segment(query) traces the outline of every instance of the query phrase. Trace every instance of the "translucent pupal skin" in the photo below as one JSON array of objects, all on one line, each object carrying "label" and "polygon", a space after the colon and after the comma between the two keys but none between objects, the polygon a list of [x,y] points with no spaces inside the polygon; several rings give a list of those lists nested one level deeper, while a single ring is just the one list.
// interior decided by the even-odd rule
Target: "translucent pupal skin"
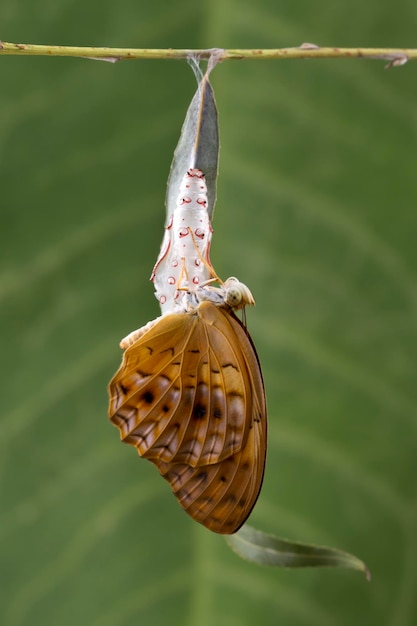
[{"label": "translucent pupal skin", "polygon": [[[221,288],[203,287],[186,294],[181,311],[164,315],[127,337],[123,342],[126,348],[121,366],[110,383],[109,419],[120,429],[121,440],[136,447],[139,454],[152,462],[169,483],[180,504],[191,517],[213,531],[225,534],[234,533],[245,522],[257,499],[263,479],[266,451],[266,406],[262,375],[256,351],[246,329],[232,310],[253,301],[250,291],[236,279],[227,279]],[[228,291],[239,301],[235,308],[228,304]]]},{"label": "translucent pupal skin", "polygon": [[182,180],[176,206],[166,228],[159,256],[153,270],[151,277],[155,287],[155,294],[159,302],[163,313],[174,310],[179,305],[185,290],[191,291],[210,280],[215,276],[210,260],[210,245],[212,234],[212,230],[207,209],[207,189],[204,176],[200,169],[189,169]]}]

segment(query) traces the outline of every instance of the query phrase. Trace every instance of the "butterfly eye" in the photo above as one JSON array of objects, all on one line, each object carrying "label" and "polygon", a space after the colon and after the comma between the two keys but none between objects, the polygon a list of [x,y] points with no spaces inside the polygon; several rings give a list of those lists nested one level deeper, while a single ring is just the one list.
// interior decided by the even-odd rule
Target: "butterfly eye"
[{"label": "butterfly eye", "polygon": [[226,301],[230,306],[234,308],[238,308],[242,301],[242,295],[239,289],[237,288],[230,288],[226,293]]},{"label": "butterfly eye", "polygon": [[181,198],[179,202],[180,205],[188,204],[192,202],[192,199],[189,197],[185,196]]},{"label": "butterfly eye", "polygon": [[194,233],[196,237],[200,239],[204,239],[205,233],[205,231],[203,229],[199,228],[197,228]]}]

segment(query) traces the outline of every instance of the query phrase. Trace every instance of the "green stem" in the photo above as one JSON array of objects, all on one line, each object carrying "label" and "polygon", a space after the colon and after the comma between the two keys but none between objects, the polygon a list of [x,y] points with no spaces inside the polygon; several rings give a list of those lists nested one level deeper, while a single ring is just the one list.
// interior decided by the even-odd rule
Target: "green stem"
[{"label": "green stem", "polygon": [[365,58],[385,60],[389,62],[388,66],[404,65],[408,60],[417,59],[417,49],[389,48],[354,48],[320,47],[313,44],[303,44],[299,47],[272,49],[231,49],[227,50],[211,49],[196,50],[186,49],[149,49],[127,48],[93,47],[65,46],[21,44],[0,42],[0,55],[35,56],[58,56],[77,57],[112,61],[132,59],[183,59],[192,56],[202,59],[208,59],[214,54],[222,61],[232,59],[279,59],[312,58]]}]

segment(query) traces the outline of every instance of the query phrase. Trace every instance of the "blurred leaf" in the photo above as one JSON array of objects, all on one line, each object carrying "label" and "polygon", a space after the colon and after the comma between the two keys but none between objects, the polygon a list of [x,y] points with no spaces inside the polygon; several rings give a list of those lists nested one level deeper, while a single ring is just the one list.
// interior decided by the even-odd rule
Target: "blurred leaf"
[{"label": "blurred leaf", "polygon": [[356,557],[348,553],[333,548],[311,545],[298,542],[294,542],[264,533],[246,524],[238,532],[225,538],[230,547],[242,558],[260,565],[291,568],[314,567],[336,567],[359,570],[364,572],[369,580],[370,574],[365,564]]},{"label": "blurred leaf", "polygon": [[[190,521],[154,468],[120,445],[116,431],[108,422],[106,384],[120,363],[119,339],[160,313],[149,276],[159,250],[165,216],[164,201],[168,171],[186,109],[195,91],[195,81],[186,63],[167,61],[96,63],[83,59],[1,58],[0,141],[1,226],[0,230],[1,416],[0,441],[0,623],[9,626],[65,626],[210,625],[361,626],[414,626],[417,620],[416,590],[417,536],[416,493],[417,425],[417,304],[416,65],[383,70],[384,62],[353,60],[224,62],[210,75],[218,108],[222,145],[211,257],[220,277],[236,275],[252,289],[258,305],[248,313],[248,325],[263,367],[269,410],[269,448],[264,486],[250,523],[270,533],[338,547],[361,556],[372,571],[372,584],[344,570],[258,568],[235,557],[223,540]],[[337,4],[328,0],[279,4],[272,1],[202,4],[123,0],[117,3],[4,0],[0,4],[1,35],[5,40],[47,43],[165,47],[275,47],[311,41],[322,45],[412,45],[415,40],[415,4],[405,3],[396,11],[388,0]]]}]

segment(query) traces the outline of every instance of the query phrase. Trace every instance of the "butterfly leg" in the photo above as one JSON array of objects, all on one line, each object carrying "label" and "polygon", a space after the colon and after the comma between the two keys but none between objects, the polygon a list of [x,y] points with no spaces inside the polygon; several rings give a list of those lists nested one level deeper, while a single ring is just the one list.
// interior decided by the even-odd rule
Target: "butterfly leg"
[{"label": "butterfly leg", "polygon": [[210,262],[208,261],[202,256],[195,238],[194,234],[189,226],[188,230],[200,261],[201,261],[208,270],[212,276],[212,278],[204,282],[203,286],[204,286],[212,282],[218,282],[223,285],[223,282],[218,276]]}]

